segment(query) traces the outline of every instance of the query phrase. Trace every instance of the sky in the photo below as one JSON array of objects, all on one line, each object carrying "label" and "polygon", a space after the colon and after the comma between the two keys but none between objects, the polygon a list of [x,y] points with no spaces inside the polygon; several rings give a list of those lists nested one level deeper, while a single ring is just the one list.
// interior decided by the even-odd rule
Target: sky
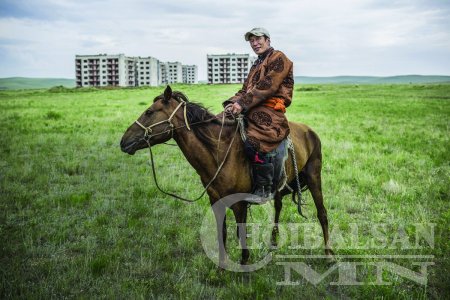
[{"label": "sky", "polygon": [[163,61],[179,61],[184,64],[194,64],[198,66],[199,80],[206,80],[206,54],[253,53],[243,35],[253,27],[264,27],[271,33],[271,46],[284,52],[294,63],[294,75],[299,76],[323,76],[356,75],[388,76],[410,74],[433,75],[450,75],[450,0],[315,0],[311,1],[295,0],[221,0],[110,0],[0,0],[0,77],[22,76],[27,77],[75,78],[74,58],[78,54],[124,54],[128,56],[151,56]]}]

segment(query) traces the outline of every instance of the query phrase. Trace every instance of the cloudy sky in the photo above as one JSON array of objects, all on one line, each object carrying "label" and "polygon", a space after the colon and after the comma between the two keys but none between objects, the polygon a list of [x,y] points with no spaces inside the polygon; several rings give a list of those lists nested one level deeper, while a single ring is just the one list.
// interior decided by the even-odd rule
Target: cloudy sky
[{"label": "cloudy sky", "polygon": [[162,61],[179,61],[185,64],[196,64],[199,68],[199,80],[206,80],[206,54],[252,53],[248,43],[244,41],[243,34],[249,29],[259,26],[267,28],[271,34],[272,46],[283,51],[294,63],[294,75],[312,76],[365,75],[386,76],[404,74],[450,75],[450,0],[444,0],[282,0],[278,1],[268,0],[114,0],[110,1],[94,0],[0,0],[0,77],[22,76],[29,77],[55,77],[74,78],[74,59],[76,54],[121,53],[131,56],[153,56]]}]

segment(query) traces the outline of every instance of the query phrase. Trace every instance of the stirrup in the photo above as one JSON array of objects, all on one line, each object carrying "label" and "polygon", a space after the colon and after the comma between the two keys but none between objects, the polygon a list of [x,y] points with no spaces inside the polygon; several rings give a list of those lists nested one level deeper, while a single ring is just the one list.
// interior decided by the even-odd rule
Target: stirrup
[{"label": "stirrup", "polygon": [[244,200],[251,203],[252,204],[263,204],[273,199],[274,194],[270,192],[266,194],[263,187],[263,191],[262,195],[257,194],[253,193],[248,197],[244,198]]}]

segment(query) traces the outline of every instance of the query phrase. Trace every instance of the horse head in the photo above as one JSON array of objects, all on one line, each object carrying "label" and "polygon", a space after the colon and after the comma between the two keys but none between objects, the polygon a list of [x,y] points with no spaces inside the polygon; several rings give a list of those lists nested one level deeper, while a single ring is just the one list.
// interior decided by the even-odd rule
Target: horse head
[{"label": "horse head", "polygon": [[122,151],[132,155],[138,150],[169,141],[172,137],[175,124],[171,122],[172,120],[178,110],[186,105],[187,100],[183,94],[174,96],[171,87],[167,86],[163,94],[155,98],[153,104],[141,114],[137,120],[131,124],[122,137],[120,144]]}]

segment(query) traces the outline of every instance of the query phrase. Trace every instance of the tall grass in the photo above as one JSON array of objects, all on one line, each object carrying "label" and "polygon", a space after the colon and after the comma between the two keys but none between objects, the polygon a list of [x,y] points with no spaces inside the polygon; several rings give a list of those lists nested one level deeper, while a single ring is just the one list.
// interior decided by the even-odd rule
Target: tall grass
[{"label": "tall grass", "polygon": [[[247,274],[219,272],[203,251],[200,241],[201,221],[210,208],[206,198],[193,205],[186,205],[158,193],[151,179],[146,150],[130,156],[121,153],[118,143],[124,131],[163,89],[157,88],[102,90],[68,90],[0,91],[0,190],[1,194],[0,207],[0,298],[148,298],[152,297],[189,298],[365,298],[369,297],[438,298],[448,295],[450,238],[449,177],[449,148],[450,85],[310,85],[295,87],[294,100],[287,113],[288,119],[309,124],[321,137],[323,148],[323,189],[330,225],[346,231],[353,223],[361,227],[360,243],[366,243],[372,224],[383,223],[389,225],[388,237],[394,239],[398,226],[412,231],[411,224],[435,224],[435,244],[413,253],[434,255],[435,266],[429,266],[428,285],[422,286],[402,277],[384,274],[393,285],[332,286],[329,279],[316,286],[304,281],[298,286],[282,286],[275,284],[284,280],[283,268],[273,262],[261,270]],[[166,188],[188,197],[196,197],[202,190],[199,178],[176,147],[160,145],[154,148],[161,184]],[[201,102],[217,114],[221,109],[221,102],[231,96],[239,87],[235,85],[196,86],[180,85],[172,88],[184,92],[191,100]],[[299,217],[287,196],[281,218],[282,223],[309,223],[319,229],[311,196],[306,195],[308,221]],[[336,249],[337,254],[408,254],[408,251],[393,249],[359,249],[351,248]],[[309,250],[294,250],[282,245],[274,254],[322,254],[322,246]],[[230,228],[229,238],[232,257],[239,257],[234,228]],[[249,222],[265,222],[258,207],[252,209]],[[323,272],[329,267],[324,261],[308,260],[308,264]],[[360,280],[370,282],[377,275],[366,269]],[[251,261],[255,261],[264,252],[252,251]]]}]

